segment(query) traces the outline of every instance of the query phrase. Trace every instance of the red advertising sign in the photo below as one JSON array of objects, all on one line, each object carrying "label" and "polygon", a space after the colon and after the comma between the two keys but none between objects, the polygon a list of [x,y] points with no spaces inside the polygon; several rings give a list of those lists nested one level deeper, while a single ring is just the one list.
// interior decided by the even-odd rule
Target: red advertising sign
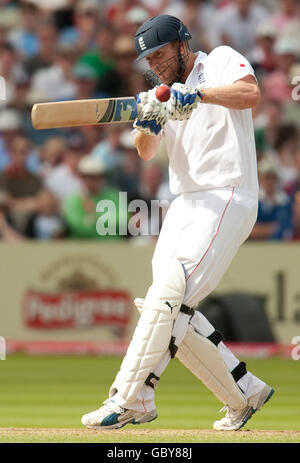
[{"label": "red advertising sign", "polygon": [[129,295],[126,291],[110,290],[85,290],[73,292],[61,293],[46,293],[30,290],[25,293],[23,301],[23,311],[24,323],[29,327],[39,329],[48,329],[69,328],[88,327],[98,325],[116,325],[124,327],[129,324],[131,303]]}]

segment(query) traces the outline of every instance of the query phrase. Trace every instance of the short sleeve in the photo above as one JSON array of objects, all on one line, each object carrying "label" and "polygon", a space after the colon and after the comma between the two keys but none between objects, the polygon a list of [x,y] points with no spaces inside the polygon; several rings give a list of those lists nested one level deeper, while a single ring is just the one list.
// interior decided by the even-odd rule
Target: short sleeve
[{"label": "short sleeve", "polygon": [[253,68],[245,57],[235,50],[228,46],[221,46],[216,48],[209,54],[208,59],[213,62],[220,70],[221,76],[221,80],[223,85],[229,85],[242,78],[248,75],[252,75],[256,79]]}]

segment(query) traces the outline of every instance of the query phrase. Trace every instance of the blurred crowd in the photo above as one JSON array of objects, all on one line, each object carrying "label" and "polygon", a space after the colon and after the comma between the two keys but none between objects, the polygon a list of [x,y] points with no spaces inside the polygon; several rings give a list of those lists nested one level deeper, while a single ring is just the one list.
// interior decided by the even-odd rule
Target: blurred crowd
[{"label": "blurred crowd", "polygon": [[50,240],[61,238],[92,239],[127,239],[117,234],[100,236],[96,227],[99,216],[96,206],[102,200],[111,200],[118,212],[116,225],[126,225],[130,217],[126,204],[120,200],[119,192],[127,192],[127,202],[142,199],[150,206],[152,200],[173,200],[168,188],[168,163],[163,144],[156,160],[149,163],[140,160],[134,147],[130,125],[120,124],[36,131],[32,127],[30,113],[34,103],[60,100],[131,96],[149,88],[143,76],[143,65],[137,64],[133,37],[138,27],[149,17],[165,13],[179,17],[192,33],[192,47],[194,51],[201,50],[208,53],[218,45],[227,44],[246,56],[254,68],[262,93],[261,104],[253,110],[260,189],[258,220],[249,239],[256,240],[300,240],[300,0],[123,0],[0,0],[0,239],[10,241],[17,241],[29,239]]}]

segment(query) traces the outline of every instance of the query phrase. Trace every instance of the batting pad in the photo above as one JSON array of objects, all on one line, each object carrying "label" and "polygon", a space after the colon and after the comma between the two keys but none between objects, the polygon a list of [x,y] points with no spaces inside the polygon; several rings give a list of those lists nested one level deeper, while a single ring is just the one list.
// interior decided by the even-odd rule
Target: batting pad
[{"label": "batting pad", "polygon": [[185,278],[184,271],[180,263],[175,259],[170,266],[170,271],[164,280],[149,291],[143,303],[143,309],[132,339],[115,381],[111,387],[110,392],[110,396],[114,395],[117,389],[118,393],[123,402],[118,404],[123,406],[136,398],[148,376],[159,362],[169,347],[174,321],[177,316],[183,300],[185,289]]},{"label": "batting pad", "polygon": [[177,351],[176,356],[196,377],[202,381],[207,388],[211,390],[218,399],[225,405],[235,409],[243,409],[247,404],[247,400],[238,387],[227,367],[217,347],[209,340],[195,331],[191,325],[189,325],[187,332]]}]

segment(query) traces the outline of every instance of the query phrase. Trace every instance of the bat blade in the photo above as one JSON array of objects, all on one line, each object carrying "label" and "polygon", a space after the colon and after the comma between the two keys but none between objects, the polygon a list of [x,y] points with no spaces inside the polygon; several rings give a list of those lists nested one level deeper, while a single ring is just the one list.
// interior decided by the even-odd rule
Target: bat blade
[{"label": "bat blade", "polygon": [[33,127],[38,130],[43,129],[55,128],[72,127],[87,125],[128,122],[132,121],[136,118],[138,111],[138,106],[134,97],[125,97],[123,98],[95,99],[64,101],[35,104],[32,109],[31,116]]}]

